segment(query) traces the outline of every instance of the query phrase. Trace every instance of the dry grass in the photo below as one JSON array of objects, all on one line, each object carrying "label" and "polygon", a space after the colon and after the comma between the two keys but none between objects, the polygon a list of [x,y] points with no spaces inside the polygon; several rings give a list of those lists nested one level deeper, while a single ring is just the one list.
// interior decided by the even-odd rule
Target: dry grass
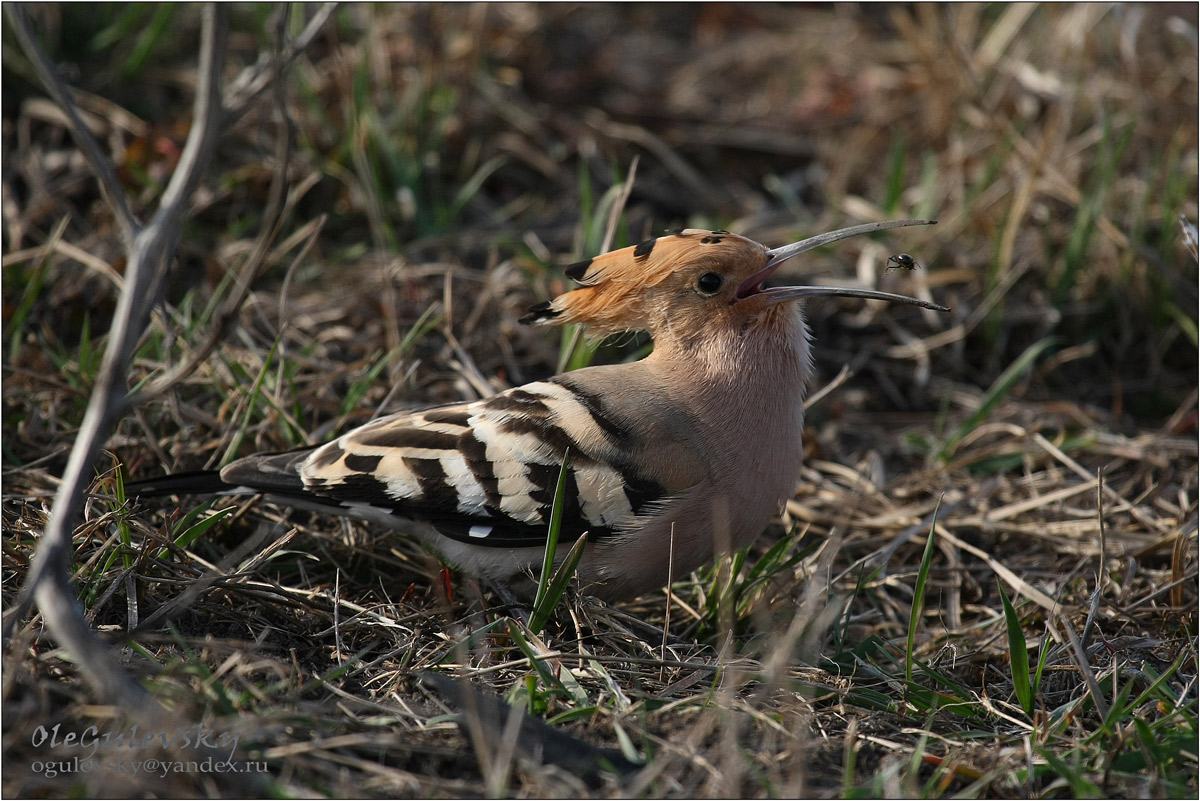
[{"label": "dry grass", "polygon": [[[339,796],[1190,796],[1197,792],[1197,268],[1177,218],[1198,219],[1196,8],[1160,6],[672,7],[349,6],[288,74],[287,111],[297,135],[286,164],[290,201],[251,291],[206,355],[203,349],[264,224],[280,119],[268,100],[229,127],[184,234],[167,299],[139,351],[129,382],[159,389],[117,426],[74,540],[75,587],[90,619],[155,697],[193,722],[238,738],[236,758],[265,765],[272,794]],[[853,303],[812,306],[820,386],[850,371],[809,413],[808,458],[784,522],[747,555],[619,609],[571,596],[540,634],[512,621],[491,596],[394,533],[250,503],[201,532],[189,505],[123,503],[119,476],[215,466],[235,455],[320,441],[379,410],[462,399],[550,374],[561,345],[514,323],[521,310],[564,284],[557,268],[598,248],[615,193],[635,155],[640,164],[615,245],[686,223],[726,228],[769,242],[888,216],[935,216],[937,229],[852,242],[812,256],[803,269],[927,295],[955,310],[950,319]],[[63,126],[9,47],[4,54],[4,605],[12,608],[93,382],[123,270],[110,217]],[[187,121],[195,24],[191,10],[39,8],[53,57],[77,59],[70,77],[118,164],[136,212],[152,209]],[[94,695],[35,615],[21,622],[4,655],[4,795],[198,796],[239,794],[237,780],[197,768],[162,777],[118,771],[49,775],[35,766],[88,754],[37,742],[37,729],[127,731],[128,718]],[[234,61],[254,58],[268,11],[247,6],[234,26]],[[188,759],[186,751],[106,747],[96,759]],[[495,714],[465,686],[505,699],[552,729]],[[910,251],[923,270],[884,272],[888,255]],[[596,359],[625,359],[639,344],[607,345]],[[1031,707],[1021,705],[1021,673],[1037,673]],[[1018,621],[1028,653],[1014,653],[1010,622]],[[85,48],[99,30],[117,44]],[[196,356],[194,372],[161,380]]]}]

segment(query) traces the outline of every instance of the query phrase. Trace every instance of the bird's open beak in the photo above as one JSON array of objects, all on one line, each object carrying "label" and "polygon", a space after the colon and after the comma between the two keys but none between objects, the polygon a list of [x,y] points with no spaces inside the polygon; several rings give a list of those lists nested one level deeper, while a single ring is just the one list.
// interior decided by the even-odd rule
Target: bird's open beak
[{"label": "bird's open beak", "polygon": [[792,244],[766,251],[768,259],[763,268],[742,282],[735,293],[738,300],[754,297],[764,298],[770,304],[807,297],[822,296],[838,296],[874,299],[910,304],[933,310],[948,312],[948,308],[912,297],[862,288],[814,286],[791,286],[762,289],[761,284],[770,277],[783,262],[798,254],[845,238],[892,228],[937,224],[930,220],[900,220],[866,224],[817,235]]}]

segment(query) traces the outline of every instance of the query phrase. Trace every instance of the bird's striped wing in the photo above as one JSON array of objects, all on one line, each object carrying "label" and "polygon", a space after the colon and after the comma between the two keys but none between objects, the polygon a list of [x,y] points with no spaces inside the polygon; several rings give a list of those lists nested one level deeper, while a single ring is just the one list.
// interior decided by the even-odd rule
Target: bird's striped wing
[{"label": "bird's striped wing", "polygon": [[597,405],[565,383],[547,380],[511,390],[488,399],[384,418],[360,427],[298,459],[294,456],[250,457],[228,466],[221,475],[229,483],[251,486],[276,483],[275,494],[297,497],[298,493],[377,518],[382,515],[428,522],[446,537],[477,545],[503,547],[539,546],[545,541],[556,485],[565,454],[569,453],[560,538],[568,542],[587,532],[593,541],[635,526],[641,516],[655,514],[672,491],[635,470],[620,440],[620,429]]}]

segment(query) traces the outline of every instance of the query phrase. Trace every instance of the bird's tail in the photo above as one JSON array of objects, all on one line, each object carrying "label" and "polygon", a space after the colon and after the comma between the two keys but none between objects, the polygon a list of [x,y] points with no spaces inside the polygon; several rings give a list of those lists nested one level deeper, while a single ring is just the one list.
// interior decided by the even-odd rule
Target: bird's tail
[{"label": "bird's tail", "polygon": [[125,486],[126,497],[149,497],[178,495],[241,494],[236,491],[245,489],[238,485],[230,484],[222,479],[219,470],[185,472],[129,482]]},{"label": "bird's tail", "polygon": [[174,495],[245,495],[261,493],[305,497],[307,493],[299,471],[300,466],[314,449],[307,447],[296,450],[272,454],[259,454],[246,457],[231,463],[219,471],[197,471],[174,474],[131,482],[126,485],[126,494],[130,497],[140,496],[147,497]]}]

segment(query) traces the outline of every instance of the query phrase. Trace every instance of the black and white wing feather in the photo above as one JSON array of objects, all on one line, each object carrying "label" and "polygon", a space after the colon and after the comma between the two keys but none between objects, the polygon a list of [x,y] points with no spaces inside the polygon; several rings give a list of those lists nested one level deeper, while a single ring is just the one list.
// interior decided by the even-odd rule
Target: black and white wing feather
[{"label": "black and white wing feather", "polygon": [[270,494],[288,501],[376,519],[416,520],[430,523],[442,536],[473,545],[514,548],[544,544],[560,469],[569,451],[560,539],[570,541],[587,532],[591,541],[628,531],[659,512],[671,495],[687,487],[666,487],[637,470],[622,439],[622,426],[564,378],[529,384],[480,401],[391,416],[367,424],[315,449],[242,458],[220,471],[225,484]]}]

